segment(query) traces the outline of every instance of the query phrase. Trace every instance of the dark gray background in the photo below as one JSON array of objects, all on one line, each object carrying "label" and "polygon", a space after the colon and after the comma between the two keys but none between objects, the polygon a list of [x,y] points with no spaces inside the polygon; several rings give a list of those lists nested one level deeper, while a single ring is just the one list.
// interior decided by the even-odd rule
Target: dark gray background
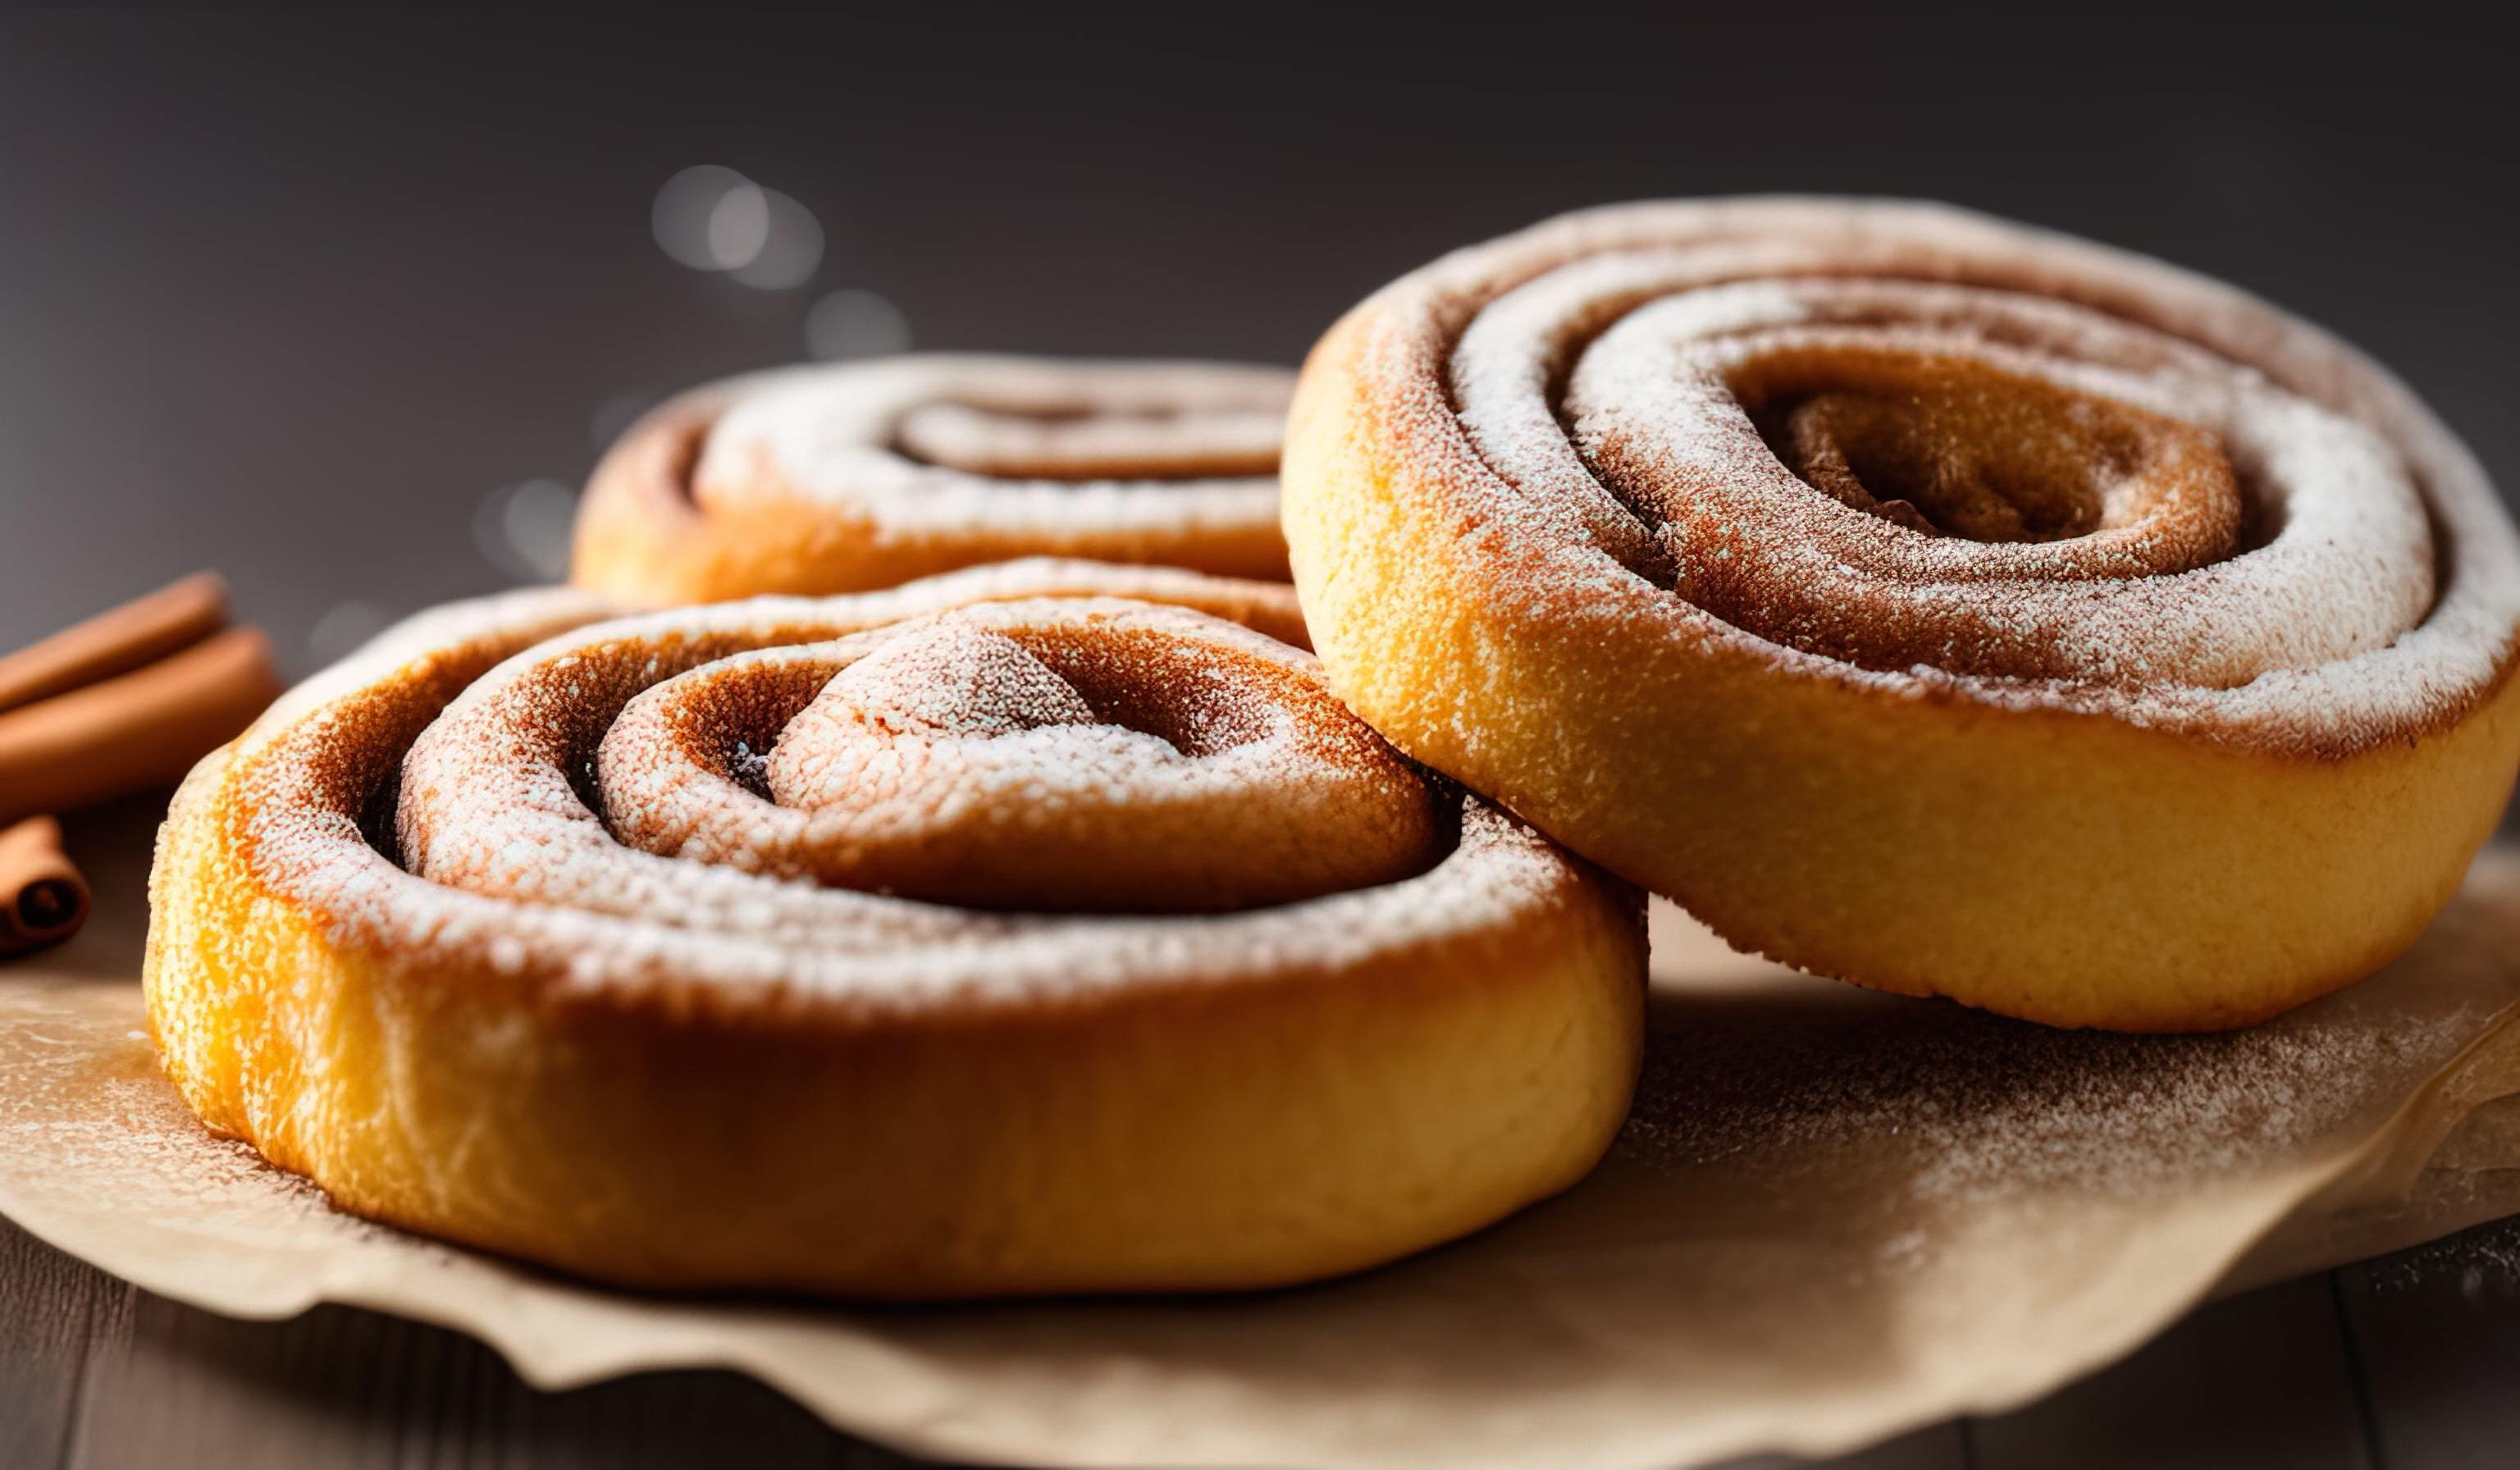
[{"label": "dark gray background", "polygon": [[[803,354],[806,309],[830,289],[869,288],[901,306],[918,346],[1294,358],[1345,304],[1441,250],[1580,204],[1633,197],[1796,188],[1938,196],[2150,251],[2232,279],[2336,328],[2408,375],[2509,485],[2520,485],[2520,427],[2511,411],[2516,124],[2498,47],[2392,6],[2386,26],[2245,28],[2133,17],[1956,24],[1766,5],[1744,19],[1617,31],[1558,6],[1507,24],[1380,26],[1355,16],[1280,28],[1114,28],[1058,12],[1008,27],[974,18],[893,23],[681,12],[552,16],[0,14],[0,647],[200,564],[221,567],[299,673],[318,618],[349,601],[379,616],[509,582],[471,527],[484,497],[534,477],[580,481],[606,403]],[[805,202],[831,234],[814,282],[765,292],[673,263],[651,237],[650,200],[676,168],[726,163]]]}]

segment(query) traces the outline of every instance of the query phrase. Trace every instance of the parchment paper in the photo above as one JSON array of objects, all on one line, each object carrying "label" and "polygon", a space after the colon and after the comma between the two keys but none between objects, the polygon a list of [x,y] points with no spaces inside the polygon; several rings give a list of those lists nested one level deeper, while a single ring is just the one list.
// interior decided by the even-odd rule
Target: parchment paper
[{"label": "parchment paper", "polygon": [[547,1388],[663,1366],[726,1366],[759,1375],[843,1428],[911,1451],[1013,1464],[1672,1466],[1760,1450],[1835,1452],[1959,1412],[2007,1408],[2129,1351],[2210,1293],[2427,1239],[2520,1207],[2520,853],[2494,851],[2417,949],[2374,979],[2268,1026],[2225,1038],[2142,1039],[2049,1032],[1944,1005],[1874,997],[1732,956],[1675,913],[1659,912],[1651,1048],[1638,1113],[1609,1161],[1576,1189],[1471,1240],[1349,1281],[1263,1296],[871,1311],[788,1302],[639,1298],[426,1241],[333,1213],[318,1191],[203,1134],[156,1071],[135,984],[137,913],[116,915],[56,959],[0,971],[0,1208],[37,1236],[149,1289],[222,1314],[272,1318],[337,1300],[473,1332]]}]

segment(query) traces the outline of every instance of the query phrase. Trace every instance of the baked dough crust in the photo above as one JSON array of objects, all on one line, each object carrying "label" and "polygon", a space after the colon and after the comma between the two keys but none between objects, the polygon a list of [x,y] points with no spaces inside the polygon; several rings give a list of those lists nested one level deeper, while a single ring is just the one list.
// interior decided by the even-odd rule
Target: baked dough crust
[{"label": "baked dough crust", "polygon": [[[2141,257],[1932,204],[1758,198],[1596,209],[1446,257],[1367,299],[1324,337],[1303,371],[1284,462],[1285,518],[1295,577],[1316,645],[1340,695],[1405,752],[1464,781],[1612,870],[1678,900],[1734,944],[1826,975],[2061,1025],[2180,1032],[2264,1019],[2368,973],[2408,945],[2440,909],[2503,808],[2520,755],[2520,548],[2474,458],[2397,380],[2335,338],[2235,290]],[[2231,415],[2207,425],[2261,507],[2285,494],[2290,514],[2203,559],[2112,570],[2101,534],[2039,545],[1937,539],[1824,473],[1799,484],[1719,387],[1803,347],[1983,364],[2140,396],[2148,384],[2212,384]],[[2350,579],[2309,521],[2363,534]],[[1738,518],[1687,516],[1756,479],[1761,499]],[[1823,532],[1848,551],[1791,565],[1779,559]],[[2309,424],[2243,456],[2245,432],[2268,423]],[[1977,618],[1968,635],[1918,633],[1924,615]],[[2169,391],[2141,411],[2182,417],[2195,402]],[[1703,400],[1680,423],[1669,400],[1693,391]]]},{"label": "baked dough crust", "polygon": [[[661,1288],[777,1288],[882,1299],[1266,1287],[1360,1270],[1478,1228],[1581,1178],[1620,1127],[1640,1057],[1644,943],[1637,892],[1398,758],[1326,695],[1310,656],[1245,628],[1292,624],[1289,589],[1143,569],[1028,561],[854,598],[758,601],[620,619],[604,600],[570,590],[520,595],[428,613],[296,690],[186,780],[159,837],[146,977],[151,1021],[169,1075],[201,1117],[366,1216],[619,1283]],[[1026,641],[1050,658],[1100,630],[1178,652],[1184,669],[1233,676],[1233,699],[1281,683],[1237,740],[1319,742],[1441,830],[1407,872],[1363,886],[1220,913],[1066,914],[965,909],[823,886],[625,845],[569,777],[632,700],[674,700],[805,651],[865,667],[870,647],[957,650],[936,636]],[[742,778],[725,749],[703,749],[682,784]],[[908,654],[881,670],[891,691],[925,666]],[[1142,743],[1141,754],[1177,772],[1196,762]],[[1110,724],[1046,737],[1126,740]],[[764,821],[797,814],[749,794]]]},{"label": "baked dough crust", "polygon": [[1072,360],[925,353],[866,362],[781,369],[713,383],[673,398],[629,429],[596,468],[578,514],[571,580],[640,605],[665,606],[768,594],[822,595],[878,589],[968,566],[1042,555],[1182,567],[1224,576],[1284,581],[1286,569],[1274,476],[1291,375],[1280,368],[1193,362]]}]

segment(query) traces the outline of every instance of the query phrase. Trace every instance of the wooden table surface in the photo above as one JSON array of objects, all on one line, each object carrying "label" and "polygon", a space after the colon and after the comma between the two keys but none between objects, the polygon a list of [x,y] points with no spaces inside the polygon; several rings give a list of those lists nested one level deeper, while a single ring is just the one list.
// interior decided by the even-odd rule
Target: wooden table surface
[{"label": "wooden table surface", "polygon": [[[444,1470],[507,1467],[900,1466],[916,1464],[831,1430],[773,1390],[730,1372],[659,1372],[552,1395],[529,1389],[485,1346],[450,1331],[333,1305],[273,1324],[224,1319],[135,1289],[0,1225],[0,1466],[283,1470],[302,1465]],[[1833,1463],[1872,1470],[2008,1470],[2012,1467],[2143,1466],[2156,1470],[2269,1465],[2362,1470],[2424,1470],[2511,1465],[2520,1454],[2520,1222],[2501,1222],[2430,1246],[2210,1304],[2126,1361],[2015,1412],[1936,1425]]]}]

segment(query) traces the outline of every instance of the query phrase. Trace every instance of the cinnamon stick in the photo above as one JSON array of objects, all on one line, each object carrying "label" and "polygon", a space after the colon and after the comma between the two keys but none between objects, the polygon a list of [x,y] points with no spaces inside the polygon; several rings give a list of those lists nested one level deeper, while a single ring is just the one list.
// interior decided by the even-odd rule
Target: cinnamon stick
[{"label": "cinnamon stick", "polygon": [[0,659],[0,711],[6,711],[137,669],[212,636],[225,624],[228,590],[216,573],[201,572],[96,616]]},{"label": "cinnamon stick", "polygon": [[63,811],[179,780],[200,757],[239,733],[280,693],[266,638],[254,629],[237,629],[216,635],[136,670],[0,713],[0,824],[44,812]]},{"label": "cinnamon stick", "polygon": [[76,932],[88,915],[91,896],[84,877],[63,850],[61,829],[53,817],[39,816],[0,828],[0,958],[7,958],[61,942]]}]

